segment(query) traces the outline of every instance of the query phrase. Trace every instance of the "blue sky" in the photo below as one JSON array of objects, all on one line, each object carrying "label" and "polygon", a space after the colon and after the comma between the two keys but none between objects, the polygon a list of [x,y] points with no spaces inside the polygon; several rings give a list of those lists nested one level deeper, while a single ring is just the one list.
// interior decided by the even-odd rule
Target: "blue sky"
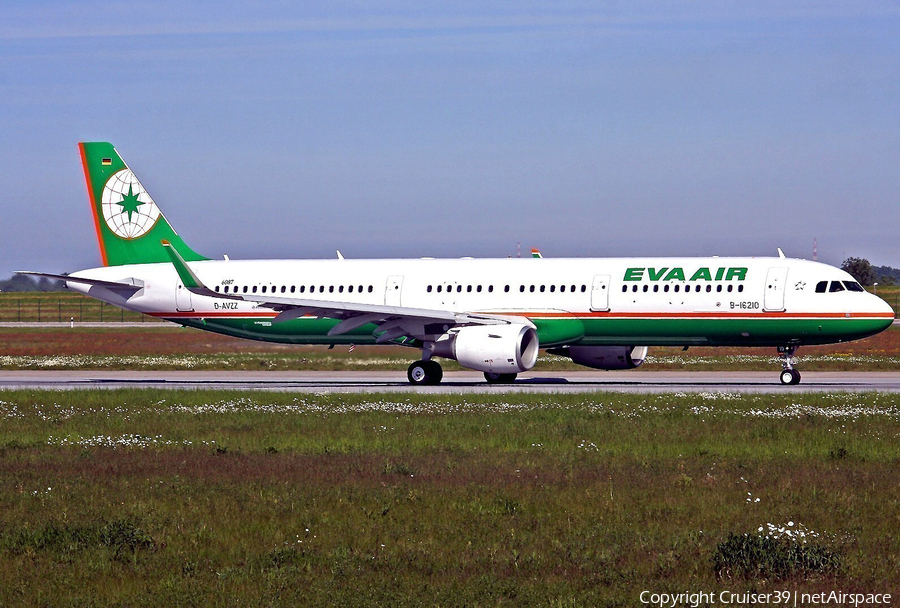
[{"label": "blue sky", "polygon": [[813,237],[818,239],[820,260],[836,264],[849,255],[900,267],[900,8],[893,2],[456,2],[452,7],[418,2],[252,3],[224,2],[3,2],[0,10],[0,278],[18,269],[69,271],[100,264],[76,143],[81,140],[112,141],[188,244],[210,257],[332,257],[339,247],[346,257],[508,256],[537,245],[547,256],[770,255],[780,246],[792,257],[811,257]]}]

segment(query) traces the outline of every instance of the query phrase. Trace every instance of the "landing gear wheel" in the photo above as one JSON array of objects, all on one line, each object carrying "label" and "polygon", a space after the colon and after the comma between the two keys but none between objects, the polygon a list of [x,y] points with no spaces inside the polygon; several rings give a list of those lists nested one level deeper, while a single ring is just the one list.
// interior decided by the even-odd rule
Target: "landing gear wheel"
[{"label": "landing gear wheel", "polygon": [[420,360],[415,362],[409,366],[407,376],[410,383],[414,385],[431,385],[438,384],[442,379],[443,372],[441,366],[437,363],[433,361],[424,361]]},{"label": "landing gear wheel", "polygon": [[435,361],[428,361],[427,364],[431,367],[430,377],[430,384],[438,384],[442,381],[443,375],[443,371],[441,365]]},{"label": "landing gear wheel", "polygon": [[780,376],[780,380],[783,385],[796,385],[800,383],[801,377],[800,372],[795,369],[786,369],[781,372]]},{"label": "landing gear wheel", "polygon": [[517,376],[517,373],[507,373],[505,374],[501,373],[485,372],[484,377],[489,384],[509,384],[514,382]]},{"label": "landing gear wheel", "polygon": [[796,385],[800,383],[801,377],[800,373],[792,367],[792,357],[796,350],[796,346],[778,347],[779,357],[782,363],[783,369],[780,375],[780,382],[784,385]]}]

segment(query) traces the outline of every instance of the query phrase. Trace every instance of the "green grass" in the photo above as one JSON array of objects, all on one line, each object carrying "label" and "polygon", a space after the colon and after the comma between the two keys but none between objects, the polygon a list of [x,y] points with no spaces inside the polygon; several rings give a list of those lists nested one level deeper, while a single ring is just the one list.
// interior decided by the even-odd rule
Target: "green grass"
[{"label": "green grass", "polygon": [[[344,371],[404,371],[420,354],[411,348],[360,346],[350,353],[346,347],[302,346],[282,345],[235,339],[167,324],[148,323],[145,327],[113,328],[0,328],[0,370],[25,369],[56,370],[79,369],[126,370],[140,369],[147,370]],[[897,371],[900,367],[900,326],[895,326],[868,340],[822,347],[801,348],[794,359],[801,371]],[[645,362],[636,372],[667,370],[694,371],[778,371],[780,363],[773,348],[693,348],[687,352],[671,347],[652,347]],[[533,373],[588,370],[566,358],[542,353]],[[464,369],[455,362],[441,359],[445,371],[458,371]]]},{"label": "green grass", "polygon": [[[740,396],[736,394],[417,397],[406,395],[304,395],[194,391],[123,390],[119,391],[0,391],[0,605],[102,605],[379,606],[637,606],[639,591],[762,590],[898,592],[895,565],[900,546],[900,499],[895,492],[900,430],[900,396],[878,394]],[[807,542],[757,540],[780,528],[804,532]]]}]

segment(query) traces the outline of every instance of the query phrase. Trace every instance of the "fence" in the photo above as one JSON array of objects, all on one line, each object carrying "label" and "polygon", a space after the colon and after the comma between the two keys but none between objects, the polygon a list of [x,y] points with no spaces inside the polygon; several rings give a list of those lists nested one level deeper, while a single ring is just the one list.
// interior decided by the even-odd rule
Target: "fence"
[{"label": "fence", "polygon": [[[139,313],[131,312],[79,294],[52,292],[13,292],[0,294],[0,322],[68,322],[72,320],[76,322],[143,322],[152,323],[161,321]],[[878,294],[900,314],[900,290],[889,288]]]},{"label": "fence", "polygon": [[52,292],[20,292],[0,294],[0,322],[143,322],[152,323],[160,321],[142,314],[128,311],[82,295]]}]

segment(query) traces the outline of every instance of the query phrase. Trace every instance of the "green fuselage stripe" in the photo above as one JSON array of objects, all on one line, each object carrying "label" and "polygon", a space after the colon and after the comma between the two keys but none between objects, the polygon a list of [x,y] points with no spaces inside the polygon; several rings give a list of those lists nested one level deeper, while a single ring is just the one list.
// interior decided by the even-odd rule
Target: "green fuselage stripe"
[{"label": "green fuselage stripe", "polygon": [[[753,346],[811,345],[850,341],[876,334],[891,324],[892,319],[859,317],[847,318],[772,317],[686,318],[618,318],[612,317],[566,318],[542,318],[537,315],[531,319],[536,324],[541,347],[548,347],[564,344],[661,346],[666,345]],[[294,344],[375,344],[376,325],[368,324],[348,333],[332,336],[326,334],[340,321],[332,319],[306,317],[275,324],[269,316],[235,317],[164,317],[173,322],[242,338]]]}]

